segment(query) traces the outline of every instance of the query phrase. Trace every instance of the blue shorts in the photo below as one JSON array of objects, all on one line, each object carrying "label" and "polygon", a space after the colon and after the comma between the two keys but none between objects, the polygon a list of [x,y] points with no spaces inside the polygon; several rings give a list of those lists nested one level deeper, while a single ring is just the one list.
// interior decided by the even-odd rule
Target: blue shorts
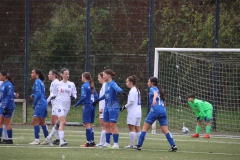
[{"label": "blue shorts", "polygon": [[94,107],[90,104],[84,104],[82,117],[83,119],[83,123],[94,123],[95,113],[95,107]]},{"label": "blue shorts", "polygon": [[47,107],[42,107],[44,106],[39,107],[41,106],[36,106],[34,110],[34,112],[33,117],[46,118],[47,116]]},{"label": "blue shorts", "polygon": [[166,109],[163,109],[159,111],[157,110],[151,109],[147,116],[145,120],[145,122],[151,125],[157,120],[159,121],[160,126],[167,126],[168,124]]},{"label": "blue shorts", "polygon": [[12,114],[14,110],[12,109],[7,109],[7,112],[4,116],[3,113],[3,108],[0,108],[0,115],[2,115],[2,117],[7,118],[11,118]]},{"label": "blue shorts", "polygon": [[91,123],[94,123],[95,115],[96,107],[93,107],[92,114]]},{"label": "blue shorts", "polygon": [[119,108],[111,108],[105,107],[104,109],[104,113],[103,118],[104,122],[108,122],[115,123],[118,121],[118,118],[120,110]]}]

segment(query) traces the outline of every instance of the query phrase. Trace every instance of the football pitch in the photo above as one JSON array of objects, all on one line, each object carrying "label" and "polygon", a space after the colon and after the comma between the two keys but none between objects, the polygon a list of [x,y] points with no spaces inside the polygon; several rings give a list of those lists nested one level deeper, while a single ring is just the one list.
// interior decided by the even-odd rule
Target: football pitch
[{"label": "football pitch", "polygon": [[[77,126],[65,126],[65,138],[69,143],[67,146],[63,147],[44,145],[33,146],[28,144],[34,140],[33,129],[32,125],[14,125],[13,128],[14,144],[10,145],[6,145],[0,144],[0,159],[15,160],[13,159],[22,160],[56,160],[64,159],[69,160],[92,160],[96,159],[101,160],[126,159],[147,160],[151,159],[168,160],[198,160],[202,159],[213,160],[240,160],[240,138],[215,136],[209,139],[205,139],[201,138],[193,139],[188,135],[173,134],[175,142],[178,147],[178,152],[168,152],[170,147],[164,135],[162,134],[156,134],[154,135],[149,132],[146,137],[141,151],[137,151],[133,149],[124,149],[124,146],[129,145],[129,134],[127,128],[120,128],[120,136],[119,143],[120,149],[85,148],[81,148],[80,145],[85,143],[85,128]],[[100,131],[99,127],[95,127],[95,142],[99,142]],[[43,135],[41,130],[40,138],[41,142],[44,140]]]}]

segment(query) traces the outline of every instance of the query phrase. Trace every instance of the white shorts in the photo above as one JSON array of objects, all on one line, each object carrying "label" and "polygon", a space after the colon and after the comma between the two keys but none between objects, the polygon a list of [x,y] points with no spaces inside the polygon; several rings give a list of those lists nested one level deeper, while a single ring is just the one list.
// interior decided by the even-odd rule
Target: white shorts
[{"label": "white shorts", "polygon": [[127,124],[128,124],[136,126],[140,126],[141,122],[141,117],[127,117]]},{"label": "white shorts", "polygon": [[55,112],[56,108],[52,108],[52,116],[57,116],[57,112],[56,111]]},{"label": "white shorts", "polygon": [[62,116],[67,117],[68,112],[69,110],[62,109],[54,108],[52,111],[52,115],[54,115],[60,117]]},{"label": "white shorts", "polygon": [[102,118],[103,120],[103,113],[101,113],[100,115],[99,113],[99,118]]}]

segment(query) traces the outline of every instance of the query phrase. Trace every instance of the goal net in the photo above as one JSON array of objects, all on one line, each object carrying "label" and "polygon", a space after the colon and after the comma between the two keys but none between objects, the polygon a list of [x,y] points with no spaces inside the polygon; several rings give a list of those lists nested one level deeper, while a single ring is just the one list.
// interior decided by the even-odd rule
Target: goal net
[{"label": "goal net", "polygon": [[[187,95],[190,93],[194,93],[197,98],[210,102],[214,106],[212,125],[212,131],[216,131],[217,133],[240,132],[240,56],[240,49],[220,49],[182,48],[155,48],[154,71],[154,76],[159,78],[159,84],[163,87],[166,94],[166,98],[169,128],[171,131],[180,132],[183,127],[183,122],[193,134],[195,132],[196,122],[196,118],[195,114],[188,104],[187,101]],[[152,133],[156,133],[156,122],[152,127]],[[201,133],[205,133],[205,123],[201,123],[203,124]]]}]

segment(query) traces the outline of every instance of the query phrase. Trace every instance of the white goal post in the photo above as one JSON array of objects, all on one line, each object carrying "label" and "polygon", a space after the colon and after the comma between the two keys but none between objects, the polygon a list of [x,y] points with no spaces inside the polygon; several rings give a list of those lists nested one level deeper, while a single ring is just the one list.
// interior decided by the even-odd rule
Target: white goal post
[{"label": "white goal post", "polygon": [[[160,68],[159,67],[159,63],[162,63],[160,62],[159,61],[159,52],[172,52],[172,53],[176,52],[187,53],[185,54],[192,52],[192,53],[197,52],[213,52],[217,53],[228,52],[239,52],[240,54],[240,49],[234,48],[155,48],[154,65],[154,77],[156,77],[158,78],[159,69],[162,69]],[[156,134],[156,120],[152,125],[152,134]]]},{"label": "white goal post", "polygon": [[[26,114],[27,113],[26,110],[26,100],[24,99],[14,99],[14,101],[19,103],[23,103],[22,109],[23,119],[23,123],[26,123],[27,122],[26,117],[27,117]],[[13,119],[14,114],[12,117]]]}]

